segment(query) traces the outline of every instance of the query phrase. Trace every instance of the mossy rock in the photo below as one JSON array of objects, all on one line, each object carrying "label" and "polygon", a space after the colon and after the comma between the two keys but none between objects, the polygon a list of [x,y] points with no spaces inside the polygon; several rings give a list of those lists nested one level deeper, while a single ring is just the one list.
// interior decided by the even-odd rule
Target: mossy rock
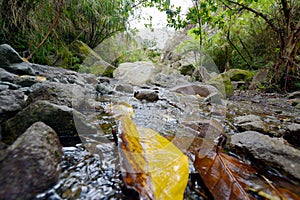
[{"label": "mossy rock", "polygon": [[102,61],[98,61],[91,65],[86,65],[86,63],[85,63],[80,67],[80,71],[78,72],[85,73],[90,73],[95,75],[96,76],[104,76],[112,78],[113,76],[113,72],[115,69],[115,67],[106,62]]},{"label": "mossy rock", "polygon": [[73,54],[80,58],[80,59],[84,60],[88,57],[92,57],[94,61],[95,60],[102,60],[101,56],[98,54],[86,44],[83,42],[79,40],[77,40],[73,42],[71,47],[72,49]]},{"label": "mossy rock", "polygon": [[188,65],[185,65],[180,68],[180,73],[183,75],[187,75],[192,76],[193,73],[195,68],[192,64]]},{"label": "mossy rock", "polygon": [[229,77],[231,81],[246,81],[251,79],[254,75],[251,71],[239,69],[231,69],[223,74],[226,74],[224,75]]},{"label": "mossy rock", "polygon": [[234,91],[233,85],[231,83],[230,77],[225,74],[217,74],[219,75],[215,76],[209,80],[208,84],[209,84],[216,87],[224,96],[229,97],[233,95]]}]

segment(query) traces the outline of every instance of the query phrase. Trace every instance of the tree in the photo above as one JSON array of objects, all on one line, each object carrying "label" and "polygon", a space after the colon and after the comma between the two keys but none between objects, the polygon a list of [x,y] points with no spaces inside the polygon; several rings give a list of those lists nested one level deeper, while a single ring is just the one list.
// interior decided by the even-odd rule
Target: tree
[{"label": "tree", "polygon": [[[299,80],[296,73],[299,73],[299,58],[297,58],[297,53],[299,52],[300,26],[300,5],[299,1],[289,0],[277,0],[267,1],[263,0],[258,2],[257,0],[209,0],[205,1],[197,0],[192,0],[194,6],[189,11],[185,19],[181,18],[178,12],[170,12],[168,22],[169,20],[170,25],[178,29],[185,27],[189,24],[208,24],[212,27],[216,27],[221,30],[228,28],[226,24],[230,23],[231,17],[235,17],[240,15],[245,12],[251,13],[256,18],[262,19],[277,36],[278,48],[279,49],[277,59],[274,66],[274,74],[270,82],[283,83],[286,90],[288,81],[293,77]],[[197,33],[201,36],[202,30]],[[227,37],[229,44],[230,42],[230,37]],[[228,34],[231,30],[227,30]]]}]

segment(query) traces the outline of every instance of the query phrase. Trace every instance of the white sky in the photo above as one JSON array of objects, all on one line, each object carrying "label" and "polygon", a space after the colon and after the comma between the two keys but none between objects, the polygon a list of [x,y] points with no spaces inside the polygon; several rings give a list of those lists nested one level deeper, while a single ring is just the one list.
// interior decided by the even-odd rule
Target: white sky
[{"label": "white sky", "polygon": [[[143,8],[136,11],[137,13],[141,13],[143,17],[147,18],[150,16],[152,16],[152,20],[153,28],[162,28],[166,26],[167,22],[166,23],[167,16],[165,12],[160,12],[155,8]],[[171,5],[175,5],[175,7],[181,6],[181,9],[183,13],[186,13],[187,10],[192,4],[191,0],[170,0],[170,3]],[[150,22],[146,20],[144,20],[138,21],[138,19],[134,19],[130,21],[131,26],[132,26],[139,29],[143,29],[144,28],[144,24]]]}]

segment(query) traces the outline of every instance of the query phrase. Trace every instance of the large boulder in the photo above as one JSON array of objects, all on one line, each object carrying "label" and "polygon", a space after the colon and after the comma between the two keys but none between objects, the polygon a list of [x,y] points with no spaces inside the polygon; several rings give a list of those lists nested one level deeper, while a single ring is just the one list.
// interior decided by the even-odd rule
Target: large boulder
[{"label": "large boulder", "polygon": [[6,120],[13,116],[23,108],[25,103],[24,97],[24,93],[20,90],[3,90],[5,91],[0,91],[0,124]]},{"label": "large boulder", "polygon": [[155,70],[155,66],[150,62],[137,62],[133,63],[124,63],[120,64],[118,68],[114,71],[113,76],[121,82],[126,83],[128,83],[136,85],[141,85],[152,81],[154,76]]},{"label": "large boulder", "polygon": [[0,159],[0,172],[1,176],[0,183],[0,199],[10,200],[21,199],[33,199],[38,194],[50,188],[58,181],[59,173],[59,166],[63,154],[61,145],[54,130],[41,122],[37,122],[27,129],[25,133],[20,136],[14,143],[5,150],[5,154]]},{"label": "large boulder", "polygon": [[39,121],[43,122],[55,130],[58,135],[61,142],[63,146],[72,146],[78,143],[81,143],[78,133],[94,134],[97,132],[96,128],[87,122],[84,115],[73,109],[63,105],[58,105],[45,101],[40,100],[33,103],[21,111],[15,116],[11,118],[5,122],[1,125],[2,133],[2,141],[7,144],[12,144],[16,139],[19,136],[29,127],[34,123]]},{"label": "large boulder", "polygon": [[26,104],[28,105],[36,101],[41,100],[46,100],[53,103],[60,105],[65,105],[69,107],[72,107],[79,108],[84,102],[87,91],[82,87],[78,85],[74,84],[66,84],[54,82],[43,82],[45,83],[40,83],[33,85],[32,90],[32,91],[29,95],[27,101],[26,99]]},{"label": "large boulder", "polygon": [[31,68],[31,64],[27,62],[24,62],[22,58],[12,47],[7,44],[4,44],[0,45],[0,67],[3,68],[12,73],[20,75],[34,75],[35,73],[33,69]]},{"label": "large boulder", "polygon": [[249,158],[255,163],[262,166],[271,166],[295,178],[300,179],[300,162],[296,162],[300,160],[300,150],[297,149],[285,144],[284,140],[276,138],[272,138],[266,135],[264,135],[258,132],[250,131],[240,133],[236,134],[231,137],[231,144],[235,150],[239,154],[245,155],[249,155]]}]

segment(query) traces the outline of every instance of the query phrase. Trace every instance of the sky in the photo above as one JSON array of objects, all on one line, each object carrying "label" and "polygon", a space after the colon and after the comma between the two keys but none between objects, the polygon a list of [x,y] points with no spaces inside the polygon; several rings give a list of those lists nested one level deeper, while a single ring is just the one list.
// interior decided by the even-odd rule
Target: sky
[{"label": "sky", "polygon": [[[143,8],[136,11],[137,13],[141,13],[143,17],[148,18],[146,17],[152,16],[152,20],[153,28],[161,28],[166,27],[167,23],[166,21],[167,17],[166,13],[164,12],[160,12],[155,8]],[[170,3],[174,5],[175,5],[175,7],[181,6],[181,10],[182,10],[184,14],[187,10],[192,4],[191,0],[171,0]],[[136,19],[132,19],[130,23],[132,27],[140,29],[143,29],[145,23],[148,23],[148,21],[144,20],[139,21]]]}]

